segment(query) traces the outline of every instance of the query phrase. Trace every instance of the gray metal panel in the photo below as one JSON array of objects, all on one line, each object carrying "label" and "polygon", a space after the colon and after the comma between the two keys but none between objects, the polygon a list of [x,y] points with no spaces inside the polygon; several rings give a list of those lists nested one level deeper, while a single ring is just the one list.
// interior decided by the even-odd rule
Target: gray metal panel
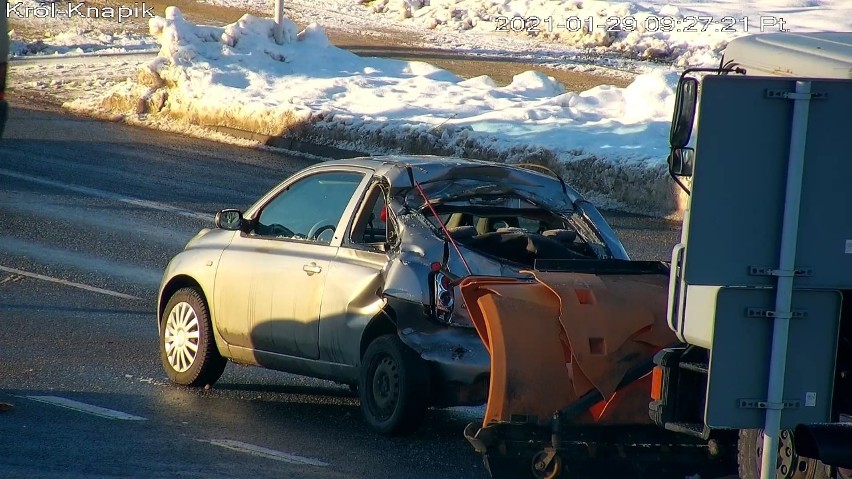
[{"label": "gray metal panel", "polygon": [[732,40],[725,49],[724,58],[725,62],[731,61],[747,70],[748,75],[767,75],[776,76],[851,79],[852,75],[852,32],[814,32],[812,33],[775,33],[745,36]]},{"label": "gray metal panel", "polygon": [[[748,317],[748,308],[774,309],[775,291],[771,289],[741,288],[722,288],[718,295],[705,415],[706,424],[712,427],[740,428],[763,428],[766,409],[748,409],[739,407],[739,399],[758,399],[765,402],[767,396],[773,319]],[[801,401],[801,408],[785,409],[782,415],[782,429],[788,429],[802,423],[817,423],[829,421],[842,296],[838,291],[793,291],[793,311],[807,311],[807,317],[792,319],[790,323],[790,341],[783,399]],[[816,394],[814,406],[806,407],[806,395],[809,391]]]},{"label": "gray metal panel", "polygon": [[[777,267],[780,244],[793,100],[766,98],[766,89],[794,91],[795,81],[781,78],[726,76],[709,76],[703,79],[698,123],[702,133],[696,143],[695,172],[691,197],[684,281],[692,285],[767,286],[775,285],[775,277],[748,275],[748,266]],[[828,94],[827,99],[811,100],[807,139],[796,266],[813,269],[813,276],[795,279],[797,288],[852,288],[852,160],[850,115],[852,110],[852,80],[814,80],[812,92]]]}]

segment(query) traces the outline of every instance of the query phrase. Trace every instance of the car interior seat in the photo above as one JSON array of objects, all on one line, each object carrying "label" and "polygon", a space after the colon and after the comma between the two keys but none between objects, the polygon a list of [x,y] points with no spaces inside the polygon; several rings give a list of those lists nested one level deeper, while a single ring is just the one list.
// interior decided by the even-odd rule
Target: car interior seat
[{"label": "car interior seat", "polygon": [[470,238],[479,234],[475,227],[467,225],[463,226],[448,227],[447,229],[450,234],[453,238],[458,240]]},{"label": "car interior seat", "polygon": [[480,234],[498,231],[501,228],[515,228],[519,227],[519,221],[517,217],[483,217],[478,219],[476,227]]}]

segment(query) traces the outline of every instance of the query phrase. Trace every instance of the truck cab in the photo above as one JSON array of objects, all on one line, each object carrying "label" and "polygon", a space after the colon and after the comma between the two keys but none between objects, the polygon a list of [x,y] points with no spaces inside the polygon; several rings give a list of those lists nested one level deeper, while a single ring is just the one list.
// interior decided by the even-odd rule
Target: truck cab
[{"label": "truck cab", "polygon": [[[852,33],[823,32],[806,34],[777,33],[741,37],[729,43],[720,67],[686,71],[679,82],[670,140],[669,170],[673,179],[690,195],[680,243],[673,249],[667,320],[683,345],[662,350],[656,357],[650,412],[655,422],[664,428],[711,440],[715,432],[739,430],[737,452],[741,479],[778,477],[818,479],[852,477],[852,381],[852,198],[847,183],[852,174],[850,155],[837,146],[852,130],[848,107],[852,102]],[[706,74],[700,81],[691,74]],[[762,453],[776,448],[777,454]]]}]

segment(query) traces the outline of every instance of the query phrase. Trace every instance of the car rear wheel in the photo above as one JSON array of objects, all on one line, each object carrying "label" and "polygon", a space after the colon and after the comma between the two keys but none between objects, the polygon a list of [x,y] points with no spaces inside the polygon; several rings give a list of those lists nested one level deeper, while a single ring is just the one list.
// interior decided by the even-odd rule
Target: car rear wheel
[{"label": "car rear wheel", "polygon": [[196,387],[210,385],[216,382],[223,372],[227,362],[219,353],[216,346],[209,314],[205,301],[196,289],[188,287],[179,290],[171,296],[164,311],[160,332],[160,354],[163,366],[170,380],[178,384]]},{"label": "car rear wheel", "polygon": [[366,350],[362,363],[359,378],[358,390],[362,412],[368,425],[377,432],[387,435],[402,435],[412,433],[422,422],[428,406],[429,388],[429,370],[425,361],[405,345],[394,335],[384,335],[374,340]]},{"label": "car rear wheel", "polygon": [[[776,463],[776,479],[829,479],[829,470],[821,461],[798,456],[794,446],[794,440],[792,431],[786,430],[781,432]],[[744,479],[759,479],[761,475],[761,469],[763,442],[763,430],[740,430],[738,448],[739,478]]]}]

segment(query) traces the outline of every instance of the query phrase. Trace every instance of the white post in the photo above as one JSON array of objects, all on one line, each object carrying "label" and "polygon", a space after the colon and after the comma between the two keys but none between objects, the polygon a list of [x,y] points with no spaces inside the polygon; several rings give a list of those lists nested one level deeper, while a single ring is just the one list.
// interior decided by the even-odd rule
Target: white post
[{"label": "white post", "polygon": [[275,0],[275,4],[273,17],[275,24],[273,34],[276,43],[280,45],[284,43],[283,28],[283,18],[284,0]]},{"label": "white post", "polygon": [[805,150],[811,88],[811,83],[807,81],[796,81],[796,91],[788,97],[794,100],[789,156],[786,183],[786,191],[779,260],[777,286],[769,374],[767,408],[765,419],[761,465],[761,479],[775,479],[782,410],[790,321],[792,314],[792,297],[796,267],[795,263]]}]

